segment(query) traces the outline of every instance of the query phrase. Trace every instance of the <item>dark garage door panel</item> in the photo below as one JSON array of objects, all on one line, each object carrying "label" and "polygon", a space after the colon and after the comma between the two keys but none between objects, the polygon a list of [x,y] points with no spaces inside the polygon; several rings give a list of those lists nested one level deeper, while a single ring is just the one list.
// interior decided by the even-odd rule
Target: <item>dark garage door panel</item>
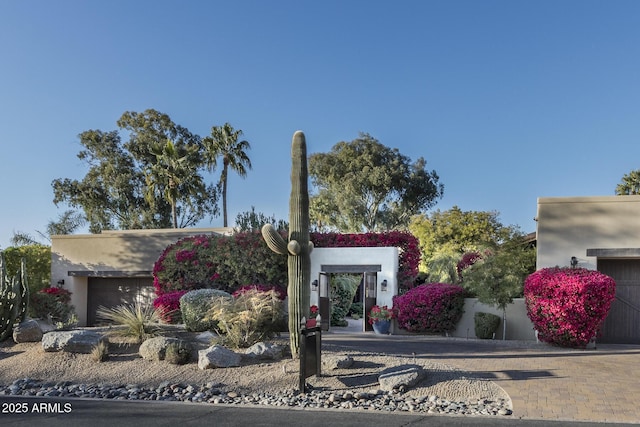
[{"label": "dark garage door panel", "polygon": [[103,306],[109,308],[124,304],[131,304],[139,301],[145,304],[152,304],[155,297],[152,278],[103,278],[89,277],[88,282],[87,325],[92,326],[96,324],[96,312],[99,306]]},{"label": "dark garage door panel", "polygon": [[640,344],[640,259],[598,259],[598,270],[614,279],[616,283],[616,298],[613,302],[609,313],[603,325],[602,336],[597,341],[611,343]]}]

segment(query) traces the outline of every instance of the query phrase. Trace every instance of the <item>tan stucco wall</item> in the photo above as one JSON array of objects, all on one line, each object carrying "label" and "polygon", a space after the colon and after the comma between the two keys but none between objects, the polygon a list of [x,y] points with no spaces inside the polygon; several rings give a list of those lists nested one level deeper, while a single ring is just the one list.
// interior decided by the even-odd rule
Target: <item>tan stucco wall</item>
[{"label": "tan stucco wall", "polygon": [[640,196],[597,196],[588,197],[539,198],[537,213],[537,268],[569,265],[571,256],[578,258],[578,266],[596,270],[596,257],[586,257],[586,249],[619,248],[640,248]]},{"label": "tan stucco wall", "polygon": [[[233,230],[229,228],[194,228],[186,229],[139,230],[119,231],[106,231],[100,234],[60,235],[52,237],[51,251],[52,255],[51,272],[52,284],[64,280],[64,288],[72,291],[72,304],[75,306],[80,325],[86,325],[87,298],[87,286],[88,280],[86,276],[70,276],[69,272],[75,271],[96,272],[124,272],[123,276],[133,273],[152,271],[153,265],[164,249],[169,245],[186,236],[216,233],[230,235]],[[100,273],[93,273],[95,277]]]}]

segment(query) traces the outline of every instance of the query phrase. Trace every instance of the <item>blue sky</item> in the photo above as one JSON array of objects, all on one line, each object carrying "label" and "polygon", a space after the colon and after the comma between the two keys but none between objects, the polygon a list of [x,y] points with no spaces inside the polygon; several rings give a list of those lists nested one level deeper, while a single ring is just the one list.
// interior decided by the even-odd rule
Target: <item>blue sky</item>
[{"label": "blue sky", "polygon": [[[640,166],[640,1],[369,1],[140,1],[0,0],[0,206],[0,247],[6,248],[14,230],[35,234],[66,209],[54,206],[51,182],[57,178],[83,178],[87,168],[75,157],[81,148],[77,135],[88,129],[117,130],[116,122],[124,111],[159,110],[193,132],[206,137],[212,126],[230,122],[253,146],[249,153],[254,166],[245,180],[232,174],[229,183],[229,216],[252,209],[286,220],[288,208],[291,135],[299,129],[306,133],[309,153],[327,152],[339,141],[352,141],[363,131],[414,160],[422,156],[439,175],[446,192],[434,209],[446,210],[457,204],[462,210],[499,211],[502,223],[517,225],[525,232],[534,231],[537,197],[611,195],[624,174]],[[200,225],[222,226],[221,216]]]}]

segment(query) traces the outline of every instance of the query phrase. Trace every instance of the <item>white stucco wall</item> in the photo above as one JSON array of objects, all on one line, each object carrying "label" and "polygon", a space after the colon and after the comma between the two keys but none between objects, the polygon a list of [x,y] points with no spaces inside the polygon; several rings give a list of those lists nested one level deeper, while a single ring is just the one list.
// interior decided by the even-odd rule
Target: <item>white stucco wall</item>
[{"label": "white stucco wall", "polygon": [[537,213],[537,268],[569,265],[572,255],[578,259],[578,266],[595,270],[597,266],[595,257],[587,257],[586,250],[597,248],[640,248],[640,196],[598,196],[588,197],[539,198]]},{"label": "white stucco wall", "polygon": [[[383,280],[387,280],[387,292],[378,291],[377,296],[377,304],[392,306],[392,298],[398,291],[397,275],[399,262],[398,259],[398,248],[392,247],[351,247],[349,248],[315,248],[311,253],[311,281],[318,279],[320,274],[322,265],[380,265],[382,270],[377,273],[377,280],[379,285]],[[318,304],[319,292],[311,292],[311,304]]]}]

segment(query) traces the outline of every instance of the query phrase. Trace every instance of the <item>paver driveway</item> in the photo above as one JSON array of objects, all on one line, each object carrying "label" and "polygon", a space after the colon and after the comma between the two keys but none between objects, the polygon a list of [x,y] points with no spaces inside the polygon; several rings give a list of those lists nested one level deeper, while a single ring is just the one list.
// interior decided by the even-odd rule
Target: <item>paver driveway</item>
[{"label": "paver driveway", "polygon": [[452,366],[483,378],[491,379],[508,393],[513,403],[513,416],[517,418],[584,421],[640,423],[640,345],[598,345],[596,349],[578,350],[564,349],[532,342],[472,340],[422,336],[381,336],[370,333],[341,333],[333,331],[323,335],[323,342],[355,349],[408,356],[415,353],[416,357],[429,358]]}]

